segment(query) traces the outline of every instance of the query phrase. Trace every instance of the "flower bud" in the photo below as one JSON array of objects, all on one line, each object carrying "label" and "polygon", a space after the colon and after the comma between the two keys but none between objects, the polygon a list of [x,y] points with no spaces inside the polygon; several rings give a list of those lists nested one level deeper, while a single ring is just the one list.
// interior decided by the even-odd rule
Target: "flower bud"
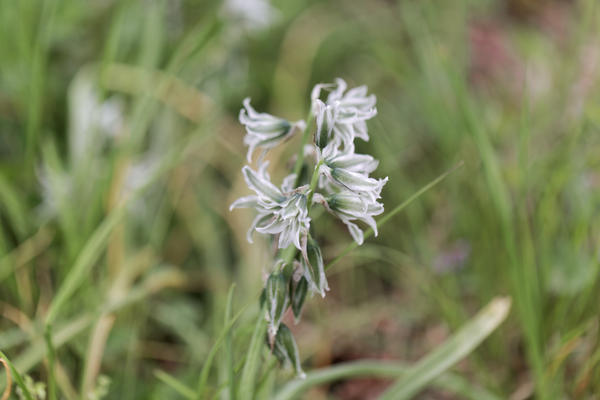
[{"label": "flower bud", "polygon": [[291,365],[294,369],[299,378],[304,378],[306,376],[301,367],[298,349],[294,338],[290,330],[285,324],[281,324],[275,339],[275,342],[272,349],[274,354],[283,365]]},{"label": "flower bud", "polygon": [[296,322],[299,320],[302,309],[305,301],[308,288],[308,281],[303,275],[298,282],[294,282],[294,279],[290,280],[290,298],[291,306]]},{"label": "flower bud", "polygon": [[277,333],[282,318],[289,304],[287,289],[287,281],[281,272],[273,272],[267,280],[265,287],[265,300],[267,311],[267,320],[269,321],[268,332],[271,343]]},{"label": "flower bud", "polygon": [[325,297],[325,291],[329,289],[325,273],[322,255],[320,248],[315,240],[310,237],[308,237],[305,250],[303,253],[302,262],[302,266],[304,270],[304,275],[311,291],[319,293],[323,297]]}]

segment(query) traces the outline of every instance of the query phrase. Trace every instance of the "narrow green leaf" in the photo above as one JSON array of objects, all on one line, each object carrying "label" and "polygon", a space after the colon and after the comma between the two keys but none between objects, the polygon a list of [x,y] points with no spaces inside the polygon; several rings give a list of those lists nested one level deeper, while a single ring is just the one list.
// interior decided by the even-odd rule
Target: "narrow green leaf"
[{"label": "narrow green leaf", "polygon": [[[298,398],[306,391],[313,387],[343,379],[358,377],[368,377],[393,378],[405,376],[410,369],[406,364],[381,360],[361,360],[337,364],[326,368],[314,370],[306,374],[306,379],[296,379],[289,382],[279,390],[272,400],[290,400]],[[445,373],[434,380],[433,386],[455,393],[464,395],[466,399],[477,400],[501,400],[499,397],[485,389],[473,385],[458,375],[449,373]]]},{"label": "narrow green leaf", "polygon": [[407,371],[406,375],[399,380],[381,396],[379,400],[396,400],[409,399],[418,393],[436,378],[471,352],[504,321],[508,314],[511,303],[510,298],[496,298],[491,302],[455,334],[444,343],[417,363]]},{"label": "narrow green leaf", "polygon": [[54,375],[56,354],[54,346],[52,340],[52,325],[46,325],[44,332],[44,337],[46,345],[47,350],[48,366],[48,400],[57,400],[55,373]]},{"label": "narrow green leaf", "polygon": [[[229,393],[229,400],[235,400],[235,377],[233,363],[232,335],[232,331],[230,328],[226,336],[224,348],[224,352],[225,364],[227,372],[227,378]],[[235,287],[235,284],[232,284],[228,293],[225,313],[224,328],[226,327],[231,318],[233,305],[233,295]]]},{"label": "narrow green leaf", "polygon": [[195,399],[195,394],[194,390],[183,383],[176,378],[162,370],[154,370],[153,372],[155,377],[170,387],[178,393],[184,397],[191,400]]},{"label": "narrow green leaf", "polygon": [[254,330],[247,353],[247,357],[242,372],[239,391],[240,400],[250,400],[253,398],[259,365],[261,351],[263,347],[263,338],[265,334],[267,323],[263,316],[263,310],[262,308],[258,315],[257,321]]},{"label": "narrow green leaf", "polygon": [[[380,228],[394,216],[404,209],[423,194],[435,186],[456,170],[464,165],[462,161],[451,169],[442,174],[424,186],[412,195],[406,200],[397,206],[391,211],[387,213],[377,221],[377,227]],[[337,263],[345,256],[359,246],[356,242],[353,241],[332,261],[323,268],[327,270]],[[369,228],[364,234],[364,239],[371,237],[374,233],[373,229]]]},{"label": "narrow green leaf", "polygon": [[128,203],[133,199],[138,197],[146,191],[156,180],[162,176],[179,162],[187,154],[183,151],[189,143],[185,141],[165,155],[158,169],[145,185],[139,188],[133,193],[107,216],[90,237],[79,254],[51,304],[46,319],[46,324],[51,324],[68,300],[88,276],[90,270],[100,257],[112,230],[123,218],[126,214],[126,208]]},{"label": "narrow green leaf", "polygon": [[34,400],[33,397],[26,386],[22,377],[14,366],[5,354],[0,350],[0,356],[8,365],[10,369],[11,375],[18,387],[22,390],[23,394],[27,400]]},{"label": "narrow green leaf", "polygon": [[204,396],[206,390],[208,378],[212,364],[212,362],[218,350],[224,341],[227,334],[232,327],[245,310],[247,306],[245,306],[231,319],[227,325],[223,330],[216,340],[207,357],[203,367],[201,371],[196,392],[196,399],[200,400],[205,398],[207,396]]},{"label": "narrow green leaf", "polygon": [[20,237],[24,237],[27,233],[28,227],[27,213],[23,203],[20,200],[21,195],[1,173],[0,175],[0,205],[4,210],[12,228],[17,232]]},{"label": "narrow green leaf", "polygon": [[86,278],[90,270],[101,254],[108,238],[113,229],[121,220],[125,214],[125,207],[121,206],[109,215],[96,230],[77,258],[51,304],[47,315],[46,324],[51,324],[69,298]]}]

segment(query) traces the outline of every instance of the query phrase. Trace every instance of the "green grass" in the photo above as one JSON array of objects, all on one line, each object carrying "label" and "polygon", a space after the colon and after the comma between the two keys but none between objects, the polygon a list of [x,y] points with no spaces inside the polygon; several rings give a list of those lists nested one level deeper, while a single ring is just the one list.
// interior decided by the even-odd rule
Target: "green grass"
[{"label": "green grass", "polygon": [[[46,384],[47,399],[76,399],[101,393],[110,377],[107,399],[207,398],[232,399],[342,398],[378,394],[392,398],[445,394],[452,398],[507,398],[517,392],[539,399],[586,398],[600,392],[600,354],[598,337],[600,206],[600,12],[595,0],[528,2],[514,0],[400,1],[273,1],[279,19],[265,29],[249,31],[225,13],[219,1],[131,1],[24,0],[0,2],[0,208],[0,358],[0,396],[6,385],[5,368],[11,368],[13,396],[18,385],[27,393],[29,378]],[[275,362],[263,340],[265,328],[258,299],[264,276],[272,262],[272,249],[258,234],[252,246],[244,238],[252,217],[250,211],[228,212],[230,202],[247,192],[240,170],[244,163],[243,129],[236,121],[243,97],[251,96],[254,107],[294,120],[306,116],[311,87],[339,76],[353,85],[366,84],[378,99],[378,116],[369,122],[371,140],[357,147],[381,160],[376,175],[390,177],[382,195],[386,211],[381,217],[379,235],[356,248],[344,226],[322,212],[316,222],[331,288],[325,300],[309,298],[298,326],[285,317],[296,338],[307,379],[301,382]],[[478,320],[477,312],[496,297],[510,297],[513,306],[505,322],[489,330],[470,330]],[[290,160],[306,139],[297,134],[285,151],[270,152],[272,166],[294,167]],[[366,383],[359,377],[378,377]]]}]

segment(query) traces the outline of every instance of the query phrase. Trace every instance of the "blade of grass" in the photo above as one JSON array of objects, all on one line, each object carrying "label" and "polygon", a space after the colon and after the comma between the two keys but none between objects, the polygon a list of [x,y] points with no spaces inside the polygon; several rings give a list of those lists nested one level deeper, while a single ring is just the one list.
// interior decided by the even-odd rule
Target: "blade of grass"
[{"label": "blade of grass", "polygon": [[2,351],[0,351],[0,358],[9,366],[10,370],[10,375],[14,380],[17,385],[21,389],[26,400],[34,400],[17,369],[15,367]]},{"label": "blade of grass", "polygon": [[206,389],[207,385],[208,378],[214,357],[225,339],[227,334],[232,327],[245,310],[248,305],[247,303],[229,322],[223,330],[216,340],[207,357],[203,367],[201,371],[196,392],[196,399],[200,400],[201,399],[205,398],[204,393]]},{"label": "blade of grass", "polygon": [[[406,376],[411,367],[402,363],[379,360],[362,360],[339,364],[307,373],[306,378],[293,380],[285,385],[275,396],[272,400],[291,400],[297,398],[304,392],[313,387],[343,379],[355,377],[370,377],[393,378]],[[449,390],[458,394],[464,394],[466,398],[477,400],[499,400],[499,397],[485,389],[474,386],[458,375],[447,373],[436,378],[432,383],[437,387],[444,389]]]},{"label": "blade of grass", "polygon": [[71,296],[88,275],[90,270],[99,258],[108,240],[113,229],[122,219],[126,214],[127,205],[134,199],[138,197],[148,189],[156,180],[174,167],[180,160],[185,158],[186,152],[182,150],[187,148],[187,140],[183,145],[175,146],[175,148],[164,157],[161,167],[147,183],[135,191],[130,197],[125,200],[107,216],[97,229],[96,229],[79,254],[63,283],[57,292],[53,301],[50,306],[46,319],[46,324],[51,324]]},{"label": "blade of grass", "polygon": [[182,396],[186,398],[191,400],[195,399],[196,394],[194,390],[177,379],[164,371],[160,370],[154,370],[153,372],[155,377],[167,385],[178,393]]},{"label": "blade of grass", "polygon": [[425,357],[407,371],[406,375],[399,380],[381,396],[379,400],[399,400],[411,398],[424,388],[445,371],[470,353],[505,320],[510,309],[511,302],[510,298],[502,297],[494,299],[469,322],[443,344]]},{"label": "blade of grass", "polygon": [[46,344],[48,364],[47,366],[48,372],[48,396],[49,400],[56,400],[57,398],[56,390],[55,369],[55,362],[56,358],[55,349],[52,342],[52,325],[46,325],[44,332],[44,337]]},{"label": "blade of grass", "polygon": [[[424,186],[412,195],[406,200],[397,206],[391,211],[377,221],[377,227],[379,228],[389,221],[393,217],[409,205],[423,194],[435,186],[456,170],[464,165],[462,161],[455,166]],[[325,270],[329,269],[344,257],[359,246],[356,242],[353,241],[332,261],[325,266]],[[364,239],[371,237],[374,233],[373,229],[369,228],[364,234]]]},{"label": "blade of grass", "polygon": [[17,232],[19,236],[23,237],[27,234],[28,226],[27,213],[23,203],[20,200],[20,194],[2,174],[0,174],[0,206],[4,209],[13,229]]},{"label": "blade of grass", "polygon": [[[233,364],[232,333],[231,328],[226,335],[224,347],[224,354],[227,377],[229,396],[229,400],[235,400],[235,377]],[[231,318],[232,311],[233,295],[235,287],[235,282],[230,288],[228,294],[226,306],[224,324],[224,328],[226,327]]]},{"label": "blade of grass", "polygon": [[10,366],[8,364],[1,356],[0,359],[0,364],[4,367],[6,375],[6,386],[3,393],[1,400],[8,400],[9,397],[11,392],[12,386],[12,382]]},{"label": "blade of grass", "polygon": [[38,138],[42,120],[44,94],[46,87],[46,74],[50,44],[52,38],[53,24],[58,3],[58,0],[44,1],[38,25],[37,37],[33,45],[33,55],[30,68],[30,81],[27,102],[27,113],[25,135],[25,155],[26,165],[33,166],[33,159],[37,145]]},{"label": "blade of grass", "polygon": [[[52,342],[56,350],[92,325],[98,318],[102,314],[115,312],[133,303],[142,301],[163,288],[177,284],[182,280],[181,274],[167,270],[159,270],[144,280],[144,282],[131,289],[125,298],[115,303],[107,303],[98,308],[95,312],[82,315],[73,319],[56,330],[52,337]],[[45,355],[47,350],[45,343],[39,340],[33,342],[21,356],[14,362],[20,371],[28,371],[41,361]]]},{"label": "blade of grass", "polygon": [[254,396],[255,385],[258,371],[260,354],[264,344],[264,338],[267,324],[262,311],[259,313],[249,347],[246,361],[243,368],[239,392],[241,400],[251,400]]},{"label": "blade of grass", "polygon": [[122,219],[125,215],[126,208],[121,206],[110,214],[95,231],[82,250],[57,293],[49,309],[46,320],[46,324],[51,324],[68,300],[78,287],[88,276],[90,270],[99,258],[112,230]]},{"label": "blade of grass", "polygon": [[54,233],[47,227],[41,227],[34,235],[24,241],[9,253],[0,257],[0,283],[21,267],[29,262],[36,257],[50,245],[54,237]]}]

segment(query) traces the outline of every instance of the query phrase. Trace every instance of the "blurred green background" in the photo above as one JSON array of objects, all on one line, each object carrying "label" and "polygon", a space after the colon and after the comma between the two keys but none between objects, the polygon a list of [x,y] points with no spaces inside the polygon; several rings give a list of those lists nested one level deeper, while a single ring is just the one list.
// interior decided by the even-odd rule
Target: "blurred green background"
[{"label": "blurred green background", "polygon": [[[414,362],[435,348],[494,296],[509,295],[514,303],[508,321],[454,370],[454,389],[430,387],[417,398],[436,399],[477,398],[472,388],[482,388],[500,398],[596,398],[600,390],[599,304],[600,174],[600,18],[597,0],[496,0],[234,1],[150,0],[144,1],[0,0],[0,348],[21,372],[40,382],[56,381],[60,399],[180,399],[160,370],[193,387],[224,324],[227,292],[234,282],[233,313],[243,310],[229,339],[230,355],[217,352],[208,377],[207,398],[225,398],[227,356],[238,372],[246,354],[258,311],[258,294],[272,261],[272,251],[257,234],[254,246],[244,239],[253,213],[227,210],[233,199],[248,193],[239,169],[245,164],[244,132],[236,117],[246,95],[257,109],[293,120],[306,116],[312,85],[342,77],[352,86],[366,84],[377,97],[379,115],[369,122],[371,140],[357,149],[381,160],[377,176],[390,176],[382,197],[388,211],[462,160],[466,164],[381,228],[380,233],[328,271],[331,290],[326,298],[309,300],[301,322],[293,327],[305,370],[366,358]],[[345,379],[310,390],[306,399],[374,399],[386,388],[390,379]],[[334,258],[352,239],[340,222],[325,216],[316,221],[326,262]],[[265,347],[257,397],[265,398],[294,374],[273,364]],[[296,147],[271,153],[272,164],[286,167]],[[44,323],[51,325],[55,357],[47,358]]]}]

